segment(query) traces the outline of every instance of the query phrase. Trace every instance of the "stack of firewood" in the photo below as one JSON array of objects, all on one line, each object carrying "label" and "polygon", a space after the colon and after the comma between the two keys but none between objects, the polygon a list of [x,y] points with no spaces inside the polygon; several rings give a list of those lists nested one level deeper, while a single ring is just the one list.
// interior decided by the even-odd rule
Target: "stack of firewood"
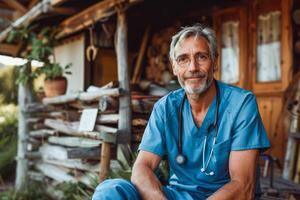
[{"label": "stack of firewood", "polygon": [[[90,176],[99,173],[101,179],[101,172],[107,174],[109,169],[104,169],[106,163],[111,170],[119,167],[117,161],[109,159],[115,157],[115,150],[105,151],[112,155],[105,155],[104,144],[114,147],[116,141],[118,130],[118,97],[122,93],[115,82],[112,82],[102,88],[91,87],[85,92],[78,93],[43,99],[43,104],[29,104],[25,110],[30,116],[27,121],[30,128],[28,140],[27,155],[31,168],[29,175],[33,178],[41,179],[45,177],[49,178],[55,182],[71,181],[72,182],[81,182],[90,186]],[[89,108],[98,108],[98,113],[95,126],[93,131],[78,131],[81,115],[83,110]]]},{"label": "stack of firewood", "polygon": [[161,30],[153,35],[151,42],[147,50],[147,57],[146,76],[147,80],[153,81],[159,84],[164,85],[168,84],[173,77],[172,72],[172,67],[169,60],[169,47],[171,40],[171,38],[177,30],[178,29],[174,26],[175,27],[169,27]]},{"label": "stack of firewood", "polygon": [[[109,170],[117,170],[121,168],[116,158],[116,145],[117,141],[119,116],[118,112],[119,106],[118,96],[122,95],[122,91],[118,88],[116,82],[112,82],[100,88],[92,86],[87,89],[87,92],[84,92],[43,99],[43,103],[38,103],[30,104],[25,108],[29,116],[27,121],[29,128],[27,151],[27,158],[31,166],[29,174],[31,178],[42,180],[46,178],[54,183],[66,181],[81,182],[90,186],[90,177],[100,173],[100,178],[106,178]],[[140,142],[154,104],[158,97],[154,96],[136,95],[132,95],[132,109],[133,113],[132,124],[132,135],[131,135],[133,151],[135,150]],[[97,108],[98,112],[95,125],[93,131],[79,131],[79,126],[83,111],[92,108]],[[107,151],[107,144],[109,149]]]}]

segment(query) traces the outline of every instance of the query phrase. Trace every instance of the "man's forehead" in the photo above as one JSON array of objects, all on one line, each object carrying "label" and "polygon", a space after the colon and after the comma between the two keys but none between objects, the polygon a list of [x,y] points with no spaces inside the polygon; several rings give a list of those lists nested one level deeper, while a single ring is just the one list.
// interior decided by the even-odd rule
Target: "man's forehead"
[{"label": "man's forehead", "polygon": [[[185,44],[187,40],[192,40],[192,42],[198,43],[202,43],[202,45],[197,45],[205,48],[202,48],[202,52],[206,52],[209,53],[209,49],[208,42],[205,38],[206,37],[200,36],[189,36],[191,37],[184,38],[177,42],[177,44],[176,44],[174,49],[175,51],[175,55],[176,53],[176,52],[180,51],[180,52],[184,50],[184,48],[183,50]],[[187,48],[186,50],[188,50]]]}]

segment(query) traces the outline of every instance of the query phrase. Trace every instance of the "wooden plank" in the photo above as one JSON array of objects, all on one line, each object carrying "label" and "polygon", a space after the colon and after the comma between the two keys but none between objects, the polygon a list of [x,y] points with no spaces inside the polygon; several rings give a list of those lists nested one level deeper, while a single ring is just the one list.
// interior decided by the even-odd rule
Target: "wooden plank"
[{"label": "wooden plank", "polygon": [[27,12],[27,8],[19,2],[15,0],[1,0],[4,2],[13,9],[15,9],[17,11],[22,12],[20,13],[25,14]]},{"label": "wooden plank", "polygon": [[85,138],[79,137],[62,137],[52,136],[48,138],[48,141],[53,144],[64,145],[62,146],[73,147],[78,147],[87,148],[96,147],[100,145],[102,141]]}]

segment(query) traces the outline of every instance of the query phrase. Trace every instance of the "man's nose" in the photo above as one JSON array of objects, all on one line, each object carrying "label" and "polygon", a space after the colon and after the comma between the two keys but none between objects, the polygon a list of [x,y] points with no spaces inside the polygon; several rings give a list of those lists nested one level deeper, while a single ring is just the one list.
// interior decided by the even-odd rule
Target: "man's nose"
[{"label": "man's nose", "polygon": [[188,68],[189,71],[197,71],[199,66],[199,62],[198,64],[194,58],[193,57],[190,61]]}]

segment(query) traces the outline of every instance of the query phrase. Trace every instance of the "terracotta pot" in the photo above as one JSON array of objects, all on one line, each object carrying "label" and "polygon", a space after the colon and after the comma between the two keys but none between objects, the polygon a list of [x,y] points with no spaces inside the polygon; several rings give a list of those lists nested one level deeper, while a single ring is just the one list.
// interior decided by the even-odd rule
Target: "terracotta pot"
[{"label": "terracotta pot", "polygon": [[65,94],[67,87],[67,79],[64,77],[56,77],[58,78],[50,79],[45,79],[44,84],[44,89],[46,98],[47,97],[52,97],[61,95]]}]

